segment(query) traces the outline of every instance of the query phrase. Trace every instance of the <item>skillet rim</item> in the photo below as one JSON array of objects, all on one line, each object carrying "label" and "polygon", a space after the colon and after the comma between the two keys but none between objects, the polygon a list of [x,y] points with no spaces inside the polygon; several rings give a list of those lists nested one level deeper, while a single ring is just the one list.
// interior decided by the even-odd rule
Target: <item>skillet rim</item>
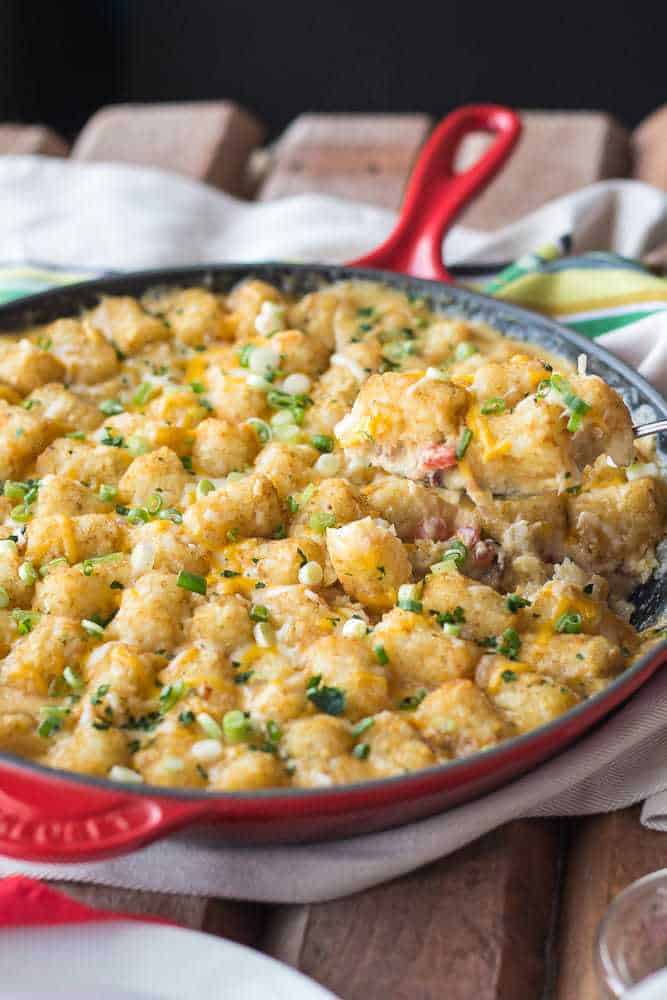
[{"label": "skillet rim", "polygon": [[[667,400],[637,372],[597,343],[541,314],[467,288],[383,270],[327,264],[268,261],[200,264],[117,273],[47,289],[0,305],[0,334],[19,331],[22,325],[53,321],[94,305],[100,293],[137,295],[153,286],[200,284],[210,288],[217,275],[233,279],[228,288],[243,277],[256,276],[268,281],[300,275],[322,285],[350,279],[377,281],[405,291],[417,287],[423,294],[439,298],[442,305],[456,308],[457,303],[475,304],[506,321],[518,323],[518,329],[506,336],[522,335],[537,325],[557,341],[562,341],[615,371],[621,382],[641,392],[663,417],[667,418]],[[205,803],[236,802],[283,799],[287,802],[354,795],[433,781],[442,773],[454,774],[480,761],[493,762],[493,758],[522,753],[523,749],[554,734],[567,723],[574,722],[608,700],[613,703],[617,691],[627,686],[655,659],[665,659],[667,637],[659,641],[601,691],[542,726],[466,757],[400,775],[322,788],[274,788],[249,791],[224,792],[117,782],[51,767],[17,755],[0,751],[0,772],[5,765],[17,770],[28,769],[40,777],[143,798],[156,798]],[[551,758],[566,751],[623,706],[653,675],[653,671],[639,686],[602,713],[599,718],[527,770],[508,780],[517,780]],[[529,342],[535,342],[530,336],[519,336]]]}]

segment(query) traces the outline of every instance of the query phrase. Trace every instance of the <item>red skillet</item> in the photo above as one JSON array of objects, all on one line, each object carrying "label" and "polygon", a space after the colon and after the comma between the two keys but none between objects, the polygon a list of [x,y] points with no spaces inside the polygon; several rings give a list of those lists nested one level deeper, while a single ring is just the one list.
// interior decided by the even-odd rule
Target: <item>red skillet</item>
[{"label": "red skillet", "polygon": [[[629,696],[662,662],[663,648],[627,671],[606,690],[547,726],[474,756],[422,772],[364,784],[321,789],[220,793],[115,785],[110,781],[54,771],[9,754],[0,754],[0,854],[45,862],[94,860],[134,850],[174,830],[197,822],[215,823],[222,841],[291,842],[353,835],[398,825],[432,814],[500,786],[564,747]],[[486,104],[456,110],[436,130],[424,148],[407,189],[403,210],[395,230],[379,249],[345,268],[283,264],[227,265],[149,272],[98,280],[47,292],[0,309],[0,328],[10,329],[37,316],[49,320],[93,304],[100,293],[137,294],[156,284],[197,284],[209,279],[222,290],[249,273],[273,281],[316,274],[327,280],[364,276],[364,267],[409,274],[411,279],[388,274],[384,278],[396,286],[453,301],[454,307],[496,310],[499,329],[541,329],[545,339],[552,338],[565,353],[586,350],[596,356],[601,370],[636,388],[661,416],[667,416],[667,406],[649,385],[599,347],[543,318],[451,285],[444,296],[441,282],[452,282],[441,261],[442,242],[447,229],[466,204],[489,183],[510,154],[520,134],[520,119],[508,109]],[[480,131],[493,132],[494,142],[478,163],[463,174],[454,173],[454,157],[465,135]],[[662,592],[653,602],[665,603]]]}]

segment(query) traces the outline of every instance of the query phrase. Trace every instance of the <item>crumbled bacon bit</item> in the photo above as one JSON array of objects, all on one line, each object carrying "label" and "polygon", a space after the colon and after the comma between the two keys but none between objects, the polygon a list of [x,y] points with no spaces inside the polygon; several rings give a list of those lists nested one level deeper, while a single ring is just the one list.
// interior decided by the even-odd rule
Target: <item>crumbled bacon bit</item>
[{"label": "crumbled bacon bit", "polygon": [[463,543],[470,551],[480,540],[480,531],[479,527],[473,526],[464,526],[457,529],[456,535]]},{"label": "crumbled bacon bit", "polygon": [[436,516],[426,518],[418,527],[415,533],[415,538],[439,541],[443,541],[450,537],[450,532],[447,523],[443,518]]},{"label": "crumbled bacon bit", "polygon": [[498,558],[499,550],[499,545],[491,539],[487,539],[482,541],[478,541],[475,545],[473,552],[473,556],[476,564],[481,568],[488,568]]}]

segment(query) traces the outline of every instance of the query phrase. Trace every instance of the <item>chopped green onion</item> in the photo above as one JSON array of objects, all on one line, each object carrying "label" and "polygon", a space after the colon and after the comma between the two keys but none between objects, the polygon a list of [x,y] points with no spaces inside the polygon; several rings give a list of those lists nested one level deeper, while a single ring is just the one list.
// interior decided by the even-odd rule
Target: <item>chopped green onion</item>
[{"label": "chopped green onion", "polygon": [[315,492],[315,484],[312,482],[310,482],[301,493],[299,500],[300,504],[306,505],[311,499]]},{"label": "chopped green onion", "polygon": [[480,411],[483,415],[498,414],[505,412],[506,408],[506,403],[504,399],[500,397],[491,397],[485,400],[484,400],[480,408]]},{"label": "chopped green onion", "polygon": [[222,730],[218,723],[214,720],[212,716],[205,712],[199,712],[196,717],[196,721],[204,733],[211,738],[218,739],[222,736]]},{"label": "chopped green onion", "polygon": [[32,504],[37,499],[39,490],[41,483],[39,480],[28,480],[25,485],[27,486],[27,491],[24,497],[24,502],[28,505]]},{"label": "chopped green onion", "polygon": [[247,683],[252,677],[255,671],[252,670],[248,670],[235,674],[234,679],[234,683],[238,685],[242,685]]},{"label": "chopped green onion", "polygon": [[146,508],[138,507],[133,507],[128,511],[127,518],[130,524],[135,525],[146,523],[150,520],[150,516]]},{"label": "chopped green onion", "polygon": [[93,575],[95,565],[115,562],[121,557],[122,553],[118,552],[110,553],[102,556],[90,557],[82,562],[82,571],[85,576],[89,576]]},{"label": "chopped green onion", "polygon": [[197,487],[197,493],[201,496],[205,496],[214,491],[216,487],[214,485],[209,479],[203,479],[198,482]]},{"label": "chopped green onion", "polygon": [[462,625],[447,622],[443,624],[443,633],[453,637],[459,637],[461,633],[462,629]]},{"label": "chopped green onion", "polygon": [[309,701],[322,712],[334,716],[342,715],[345,709],[346,701],[346,696],[343,690],[336,687],[325,686],[321,685],[321,676],[318,675],[310,678],[307,685],[306,694]]},{"label": "chopped green onion", "polygon": [[427,695],[427,691],[425,689],[421,689],[413,695],[405,697],[399,702],[398,707],[401,710],[408,711],[412,711],[416,710]]},{"label": "chopped green onion", "polygon": [[353,725],[351,731],[353,736],[357,737],[361,735],[374,725],[375,721],[374,717],[366,717]]},{"label": "chopped green onion", "polygon": [[198,381],[194,381],[190,383],[190,387],[195,394],[200,394],[204,393],[206,388],[203,383]]},{"label": "chopped green onion", "polygon": [[78,690],[84,686],[84,681],[80,674],[72,667],[68,665],[64,668],[63,677],[67,685],[74,690]]},{"label": "chopped green onion", "polygon": [[515,671],[508,669],[502,671],[501,675],[501,679],[506,683],[510,683],[516,681],[518,677],[517,673]]},{"label": "chopped green onion", "polygon": [[69,439],[82,441],[86,439],[86,434],[82,431],[73,431],[66,434],[65,437]]},{"label": "chopped green onion", "polygon": [[458,344],[454,352],[454,357],[455,361],[460,362],[464,361],[479,352],[478,348],[470,342],[465,341]]},{"label": "chopped green onion", "polygon": [[257,622],[264,622],[268,621],[269,615],[268,609],[264,606],[256,603],[249,611],[249,616],[252,621]]},{"label": "chopped green onion", "polygon": [[150,515],[156,515],[161,509],[163,505],[163,498],[159,493],[155,492],[150,495],[150,496],[145,507]]},{"label": "chopped green onion", "polygon": [[273,409],[286,409],[290,411],[292,415],[293,422],[299,426],[303,423],[305,408],[312,404],[312,400],[305,394],[300,393],[296,394],[289,394],[277,389],[271,389],[267,394],[267,403]]},{"label": "chopped green onion", "polygon": [[249,368],[250,356],[254,349],[254,345],[250,344],[244,345],[239,354],[239,363],[241,367],[245,368]]},{"label": "chopped green onion", "polygon": [[43,716],[42,721],[37,728],[37,732],[40,737],[46,739],[62,728],[63,721],[70,711],[70,708],[51,706],[44,706],[40,710]]},{"label": "chopped green onion", "polygon": [[590,404],[586,403],[582,398],[575,394],[570,383],[562,375],[554,374],[549,381],[549,385],[562,397],[563,403],[570,415],[567,427],[568,432],[574,433],[580,428],[583,418],[591,409]]},{"label": "chopped green onion", "polygon": [[398,600],[398,607],[403,610],[415,613],[421,613],[423,610],[423,606],[422,602],[411,599]]},{"label": "chopped green onion", "polygon": [[38,578],[38,574],[33,565],[30,561],[25,561],[19,566],[18,573],[20,580],[27,585],[30,586],[34,585]]},{"label": "chopped green onion", "polygon": [[3,489],[3,495],[8,498],[14,500],[23,500],[28,489],[27,484],[10,480],[6,480]]},{"label": "chopped green onion", "polygon": [[118,399],[107,399],[100,403],[99,408],[102,413],[108,416],[115,416],[125,411],[123,405]]},{"label": "chopped green onion", "polygon": [[176,524],[182,523],[183,517],[182,513],[175,508],[166,508],[161,510],[157,516],[159,520],[168,520]]},{"label": "chopped green onion", "polygon": [[247,740],[253,735],[253,728],[250,720],[243,711],[237,709],[226,712],[223,718],[223,730],[226,740],[231,743],[239,743]]},{"label": "chopped green onion", "polygon": [[40,577],[44,578],[51,572],[59,566],[65,566],[69,565],[67,561],[64,557],[58,557],[41,566],[39,572]]},{"label": "chopped green onion", "polygon": [[177,585],[182,588],[193,593],[205,595],[207,591],[207,582],[205,577],[200,575],[181,570],[178,575],[177,580]]},{"label": "chopped green onion", "polygon": [[265,421],[258,418],[250,418],[244,422],[252,428],[260,442],[265,443],[271,440],[272,434],[271,426]]},{"label": "chopped green onion", "polygon": [[299,504],[293,495],[288,495],[286,500],[288,508],[291,513],[297,513],[299,509]]},{"label": "chopped green onion", "polygon": [[283,735],[281,727],[273,720],[268,720],[266,724],[267,745],[266,749],[270,752],[275,752]]},{"label": "chopped green onion", "polygon": [[473,436],[472,431],[466,426],[462,431],[456,449],[456,458],[459,460],[463,459]]},{"label": "chopped green onion", "polygon": [[103,436],[100,440],[100,444],[112,447],[122,448],[126,446],[124,437],[121,435],[113,435],[113,429],[109,427],[105,427]]},{"label": "chopped green onion", "polygon": [[98,623],[89,619],[82,619],[81,624],[82,628],[90,635],[96,637],[102,637],[104,634],[104,628]]},{"label": "chopped green onion", "polygon": [[253,634],[255,641],[260,647],[267,648],[271,647],[275,642],[275,636],[272,626],[267,622],[261,621],[256,623],[253,630]]},{"label": "chopped green onion", "polygon": [[449,624],[462,624],[466,622],[464,610],[461,606],[456,606],[453,611],[439,612],[436,617],[438,624],[442,625]]},{"label": "chopped green onion", "polygon": [[569,418],[566,428],[570,433],[576,433],[580,429],[582,422],[583,418],[581,413],[573,413]]},{"label": "chopped green onion", "polygon": [[521,647],[521,640],[516,630],[512,628],[508,628],[503,631],[501,638],[501,644],[498,648],[499,653],[511,660],[517,660]]},{"label": "chopped green onion", "polygon": [[179,680],[171,684],[169,684],[163,687],[160,694],[160,710],[164,715],[181,700],[186,690],[186,686],[183,680]]},{"label": "chopped green onion", "polygon": [[354,757],[360,760],[365,760],[369,756],[370,750],[370,745],[367,743],[359,743],[353,748],[352,753]]},{"label": "chopped green onion", "polygon": [[11,510],[10,515],[13,520],[20,523],[27,522],[30,518],[32,513],[30,505],[25,504],[21,504],[16,506]]},{"label": "chopped green onion", "polygon": [[518,594],[509,594],[506,599],[506,608],[512,613],[517,613],[519,609],[530,606],[531,602]]},{"label": "chopped green onion", "polygon": [[150,443],[143,437],[139,435],[133,435],[127,439],[127,449],[132,456],[137,457],[147,453],[150,449]]},{"label": "chopped green onion", "polygon": [[35,625],[40,621],[41,615],[36,612],[14,609],[11,614],[17,624],[17,630],[20,635],[25,635],[32,631]]},{"label": "chopped green onion", "polygon": [[451,570],[452,568],[461,569],[464,564],[468,554],[468,550],[464,543],[458,539],[449,541],[447,550],[444,553],[440,562],[435,564],[430,567],[431,572],[437,574]]},{"label": "chopped green onion", "polygon": [[309,527],[313,530],[321,534],[324,534],[328,528],[333,528],[336,524],[336,518],[333,513],[323,512],[319,512],[312,515],[309,520]]},{"label": "chopped green onion", "polygon": [[577,612],[569,612],[560,616],[556,622],[555,629],[556,633],[575,634],[580,634],[582,630],[582,626],[583,622],[581,614]]},{"label": "chopped green onion", "polygon": [[311,443],[316,449],[322,453],[332,453],[334,446],[334,441],[331,436],[323,434],[316,434],[311,437]]},{"label": "chopped green onion", "polygon": [[389,657],[383,645],[378,644],[373,647],[373,651],[375,655],[377,660],[380,664],[384,666],[389,663]]},{"label": "chopped green onion", "polygon": [[158,390],[158,388],[149,382],[142,382],[132,397],[132,402],[134,405],[141,406],[145,405]]},{"label": "chopped green onion", "polygon": [[103,484],[100,486],[99,493],[100,499],[105,502],[113,502],[117,495],[117,488],[112,485]]}]

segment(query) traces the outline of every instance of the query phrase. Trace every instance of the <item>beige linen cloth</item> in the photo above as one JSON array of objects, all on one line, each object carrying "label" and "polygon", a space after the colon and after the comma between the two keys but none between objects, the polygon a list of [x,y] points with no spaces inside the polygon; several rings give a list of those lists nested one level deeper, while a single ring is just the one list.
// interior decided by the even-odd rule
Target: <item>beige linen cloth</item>
[{"label": "beige linen cloth", "polygon": [[[394,830],[330,843],[275,847],[224,847],[211,828],[180,833],[128,856],[104,862],[68,865],[31,864],[0,858],[0,876],[17,873],[155,891],[291,903],[326,900],[358,891],[440,858],[503,823],[521,817],[577,815],[614,810],[643,800],[641,822],[649,828],[667,831],[667,672],[662,670],[622,708],[574,746],[503,789],[434,817]],[[84,165],[31,157],[4,157],[0,163],[0,264],[34,262],[80,270],[119,270],[195,263],[271,259],[343,262],[377,245],[390,229],[395,216],[383,210],[313,195],[262,204],[243,204],[202,185],[155,170],[116,165]],[[611,249],[630,257],[643,255],[667,240],[667,195],[635,181],[601,182],[549,205],[493,236],[457,229],[446,239],[447,264],[501,264],[569,233],[576,252]],[[667,311],[599,339],[667,393]]]}]

